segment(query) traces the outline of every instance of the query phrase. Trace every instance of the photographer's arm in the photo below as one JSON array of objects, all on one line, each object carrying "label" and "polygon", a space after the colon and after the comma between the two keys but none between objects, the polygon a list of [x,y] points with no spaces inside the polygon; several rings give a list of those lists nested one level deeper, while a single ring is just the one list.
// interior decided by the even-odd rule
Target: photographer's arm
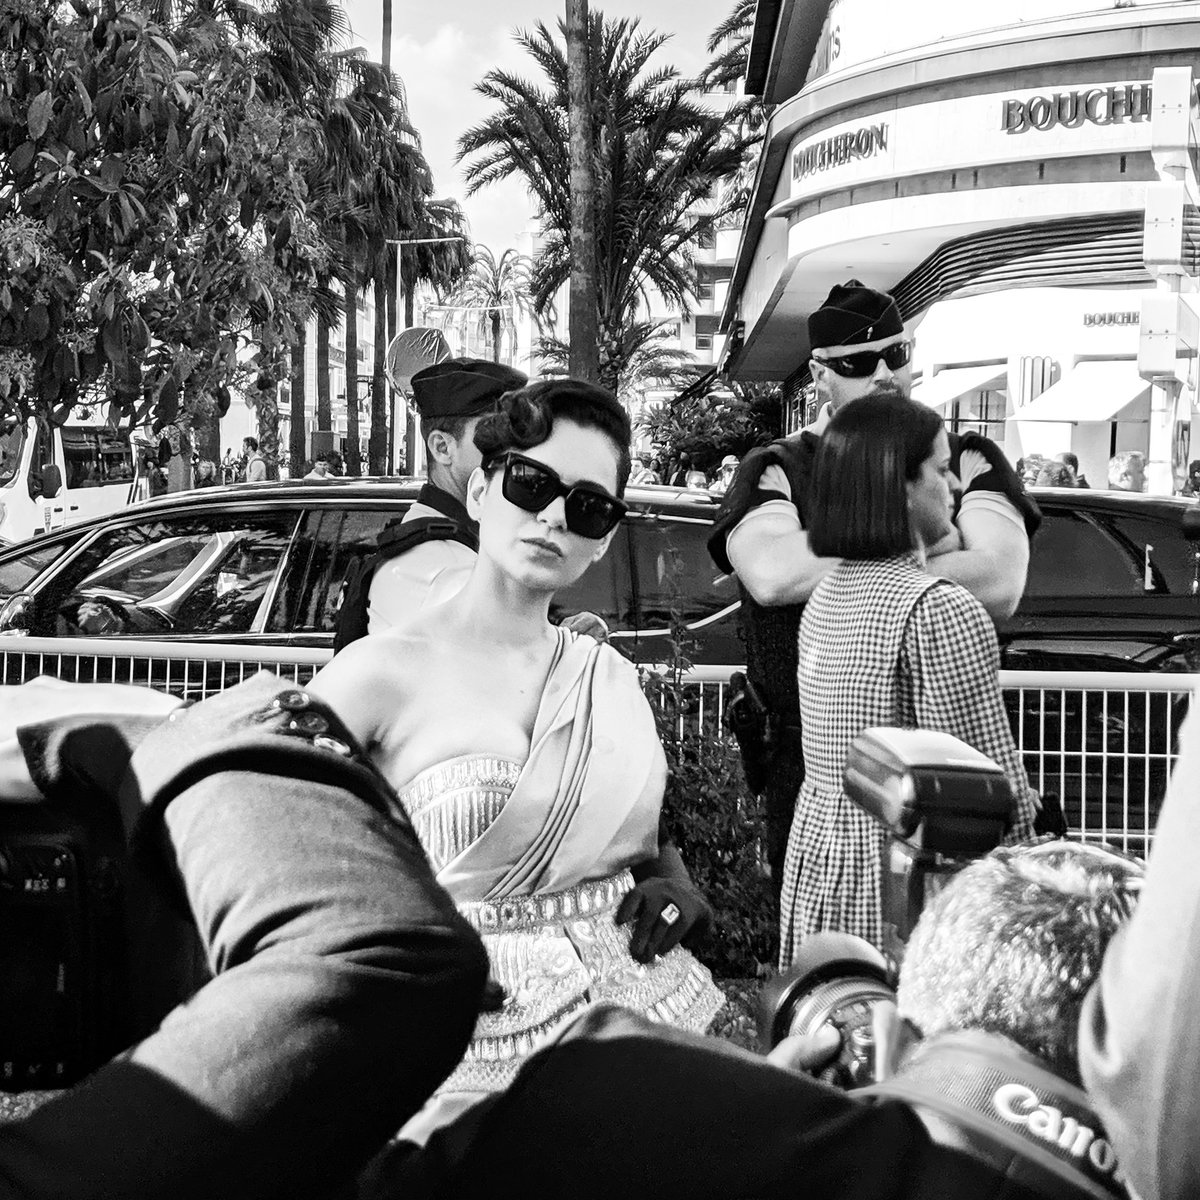
[{"label": "photographer's arm", "polygon": [[[547,1046],[529,1059],[509,1089],[459,1123],[436,1133],[422,1153],[405,1163],[380,1163],[371,1200],[426,1194],[463,1200],[492,1200],[499,1180],[519,1179],[523,1193],[545,1200],[598,1200],[652,1194],[660,1200],[726,1200],[730,1197],[899,1196],[921,1162],[928,1140],[916,1112],[896,1101],[867,1103],[791,1070],[783,1070],[720,1039],[695,1037],[616,1006],[599,1004],[559,1028]],[[406,1189],[415,1176],[429,1190]]]},{"label": "photographer's arm", "polygon": [[1083,1078],[1117,1150],[1122,1169],[1142,1200],[1200,1196],[1200,1143],[1195,1135],[1200,1114],[1200,1040],[1196,1035],[1196,998],[1200,983],[1200,874],[1195,863],[1200,850],[1200,707],[1193,701],[1192,713],[1180,733],[1181,750],[1158,823],[1141,898],[1127,927],[1117,935],[1108,949],[1099,980],[1085,1002],[1081,1025],[1080,1058]]},{"label": "photographer's arm", "polygon": [[435,880],[410,826],[384,814],[388,789],[370,768],[313,745],[290,727],[292,713],[274,698],[297,694],[276,678],[262,676],[171,719],[140,739],[122,789],[137,796],[150,816],[140,835],[178,879],[217,976],[151,1036],[86,1082],[21,1122],[0,1129],[0,1194],[26,1197],[121,1196],[124,1200],[325,1195],[346,1181],[428,1096],[465,1049],[487,971],[483,948]]}]

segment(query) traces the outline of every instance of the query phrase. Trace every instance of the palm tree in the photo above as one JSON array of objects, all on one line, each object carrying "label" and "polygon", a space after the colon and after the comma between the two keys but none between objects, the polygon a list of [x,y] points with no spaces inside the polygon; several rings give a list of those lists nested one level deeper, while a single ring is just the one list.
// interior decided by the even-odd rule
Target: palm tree
[{"label": "palm tree", "polygon": [[[706,47],[712,58],[701,73],[698,84],[707,91],[729,91],[745,76],[755,16],[756,0],[736,0],[731,13],[710,33]],[[733,135],[742,147],[742,159],[737,168],[722,182],[721,199],[731,210],[730,217],[741,217],[749,203],[767,116],[766,107],[760,97],[742,96],[726,110],[725,119]]]},{"label": "palm tree", "polygon": [[[624,329],[638,318],[650,290],[684,311],[696,290],[692,249],[724,217],[724,207],[710,200],[721,179],[736,168],[742,156],[738,139],[728,136],[722,119],[692,101],[689,86],[672,66],[652,67],[649,61],[666,40],[665,34],[639,32],[637,20],[605,20],[601,13],[590,14],[588,66],[594,120],[593,145],[597,182],[592,224],[596,248],[601,382],[617,392],[626,366]],[[571,272],[571,192],[568,153],[568,85],[566,57],[560,41],[540,22],[532,33],[520,32],[516,40],[534,59],[550,86],[543,88],[509,72],[490,71],[476,89],[497,104],[497,111],[459,139],[459,160],[465,162],[469,194],[512,175],[520,176],[532,191],[541,211],[546,243],[533,272],[532,299],[537,311],[545,311]]]},{"label": "palm tree", "polygon": [[487,246],[475,245],[472,265],[459,285],[451,294],[450,303],[468,310],[468,321],[473,319],[480,331],[489,333],[493,360],[499,363],[502,333],[509,334],[511,358],[515,360],[517,347],[515,313],[531,311],[532,265],[528,257],[511,248],[504,251],[498,260]]},{"label": "palm tree", "polygon": [[[681,387],[695,368],[693,357],[679,346],[672,322],[647,320],[630,322],[623,330],[620,350],[625,366],[620,378],[617,398],[632,411],[649,388],[663,389]],[[555,337],[543,337],[538,340],[535,349],[546,375],[570,374],[568,345]]]},{"label": "palm tree", "polygon": [[598,333],[598,292],[596,247],[591,224],[595,206],[596,186],[588,40],[589,9],[587,0],[566,0],[566,20],[564,26],[567,47],[568,111],[571,211],[570,239],[571,259],[569,298],[570,365],[572,374],[589,382],[596,382],[599,376]]},{"label": "palm tree", "polygon": [[402,236],[420,244],[407,244],[400,247],[400,280],[405,306],[405,328],[414,325],[414,297],[417,284],[429,283],[438,295],[449,295],[461,282],[474,261],[469,231],[465,215],[454,199],[423,198],[418,201],[413,226]]}]

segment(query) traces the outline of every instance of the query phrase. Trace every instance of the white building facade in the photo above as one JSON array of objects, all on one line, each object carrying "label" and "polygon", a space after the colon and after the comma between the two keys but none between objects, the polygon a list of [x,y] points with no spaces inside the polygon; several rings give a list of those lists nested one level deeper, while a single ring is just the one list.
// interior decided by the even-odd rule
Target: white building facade
[{"label": "white building facade", "polygon": [[[1200,49],[1200,3],[1122,3],[1102,8],[1087,0],[1011,0],[1002,10],[962,4],[901,6],[882,0],[759,0],[746,87],[774,105],[751,204],[721,316],[726,368],[734,379],[784,380],[797,398],[807,377],[806,318],[834,285],[854,276],[895,296],[915,337],[916,396],[944,411],[953,428],[981,428],[1003,443],[1011,457],[1074,450],[1091,481],[1102,486],[1111,454],[1137,448],[1150,457],[1151,490],[1168,491],[1180,481],[1191,452],[1196,388],[1195,286],[1198,263],[1195,63]],[[797,402],[789,414],[794,427],[806,416]]]}]

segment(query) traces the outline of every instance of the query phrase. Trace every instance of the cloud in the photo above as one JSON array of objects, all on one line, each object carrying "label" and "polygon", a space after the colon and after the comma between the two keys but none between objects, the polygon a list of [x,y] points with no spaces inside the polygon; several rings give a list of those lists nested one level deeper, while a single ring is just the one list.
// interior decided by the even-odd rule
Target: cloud
[{"label": "cloud", "polygon": [[421,135],[423,149],[434,173],[435,187],[439,195],[452,195],[465,205],[475,238],[498,250],[513,244],[517,233],[529,222],[530,209],[523,184],[495,185],[468,201],[461,169],[455,161],[458,138],[471,126],[484,120],[493,108],[492,102],[476,94],[473,86],[491,69],[499,68],[528,73],[529,60],[512,39],[508,28],[488,25],[470,29],[455,21],[438,26],[431,35],[422,39],[402,31],[393,40],[393,64],[408,92],[411,116]]}]

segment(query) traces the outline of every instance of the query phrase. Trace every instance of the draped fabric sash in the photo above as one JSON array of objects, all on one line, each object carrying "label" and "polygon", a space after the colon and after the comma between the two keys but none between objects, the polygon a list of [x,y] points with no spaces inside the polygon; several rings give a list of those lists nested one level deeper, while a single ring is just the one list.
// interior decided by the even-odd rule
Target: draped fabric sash
[{"label": "draped fabric sash", "polygon": [[493,899],[559,890],[621,869],[656,854],[658,822],[665,779],[665,761],[652,716],[633,667],[610,647],[560,629],[558,648],[535,719],[528,759],[502,811],[480,837],[443,867],[437,878],[458,899]]}]

